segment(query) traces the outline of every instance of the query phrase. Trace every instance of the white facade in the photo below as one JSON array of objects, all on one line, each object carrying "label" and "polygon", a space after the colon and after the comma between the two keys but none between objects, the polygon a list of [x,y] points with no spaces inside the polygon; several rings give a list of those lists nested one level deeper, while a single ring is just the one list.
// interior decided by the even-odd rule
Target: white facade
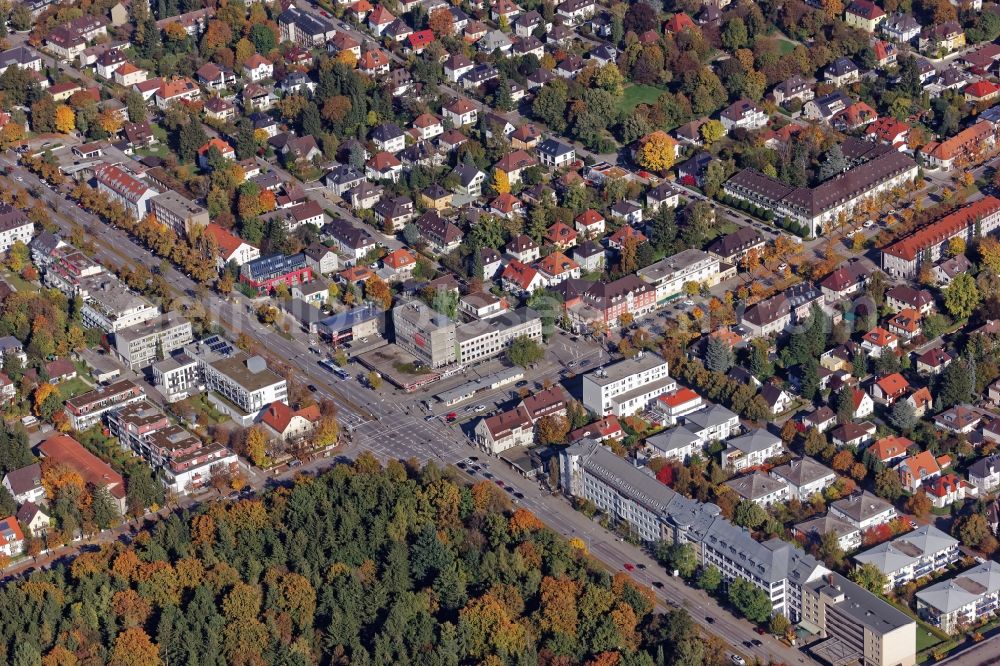
[{"label": "white facade", "polygon": [[676,382],[668,375],[668,363],[658,355],[647,353],[633,359],[624,360],[589,373],[583,379],[583,403],[585,407],[602,417],[611,414],[621,417],[633,415],[643,410],[659,396],[676,389]]},{"label": "white facade", "polygon": [[671,298],[684,292],[685,284],[692,282],[710,287],[720,283],[720,261],[718,257],[698,249],[688,249],[639,270],[636,274],[646,282],[656,287],[656,304],[661,305]]}]

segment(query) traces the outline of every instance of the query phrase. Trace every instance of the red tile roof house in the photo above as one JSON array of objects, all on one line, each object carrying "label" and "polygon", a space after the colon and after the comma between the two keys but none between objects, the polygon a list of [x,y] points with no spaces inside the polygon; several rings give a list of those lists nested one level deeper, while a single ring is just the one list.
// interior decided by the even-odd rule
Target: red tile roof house
[{"label": "red tile roof house", "polygon": [[903,487],[910,492],[916,492],[924,482],[939,476],[942,472],[942,468],[950,466],[951,462],[949,456],[934,457],[930,451],[924,451],[903,460],[897,467]]},{"label": "red tile roof house", "polygon": [[47,465],[65,465],[79,474],[85,483],[107,489],[120,512],[124,514],[126,510],[126,491],[124,479],[107,464],[85,449],[80,443],[70,436],[61,434],[51,436],[36,447],[43,460],[43,468]]},{"label": "red tile roof house", "polygon": [[886,465],[890,465],[896,461],[904,459],[909,453],[913,449],[917,447],[916,443],[906,437],[894,436],[889,436],[881,439],[872,444],[869,448],[873,456]]},{"label": "red tile roof house", "polygon": [[979,103],[990,101],[996,98],[1000,93],[1000,85],[987,80],[983,80],[970,84],[964,88],[963,92],[966,102]]},{"label": "red tile roof house", "polygon": [[924,488],[934,507],[942,509],[956,502],[963,501],[968,497],[974,497],[978,495],[978,489],[952,472],[938,477],[925,484]]},{"label": "red tile roof house", "polygon": [[875,382],[871,387],[871,394],[874,399],[881,404],[888,406],[893,404],[909,392],[910,386],[906,379],[899,373],[893,373],[882,378]]},{"label": "red tile roof house", "polygon": [[291,441],[303,438],[313,432],[319,424],[321,416],[318,406],[313,404],[294,411],[285,402],[272,402],[263,412],[260,421],[275,438],[287,441]]},{"label": "red tile roof house", "polygon": [[18,522],[15,517],[10,516],[0,520],[0,551],[9,557],[13,557],[20,554],[24,548],[24,536]]},{"label": "red tile roof house", "polygon": [[577,232],[561,221],[555,223],[547,229],[544,239],[548,243],[561,250],[565,250],[575,245],[577,241]]},{"label": "red tile roof house", "polygon": [[608,440],[617,440],[623,438],[625,434],[617,416],[612,414],[598,421],[570,432],[569,437],[569,442],[574,442],[584,438],[590,438],[602,442]]},{"label": "red tile roof house", "polygon": [[662,425],[668,426],[676,424],[680,418],[701,408],[704,404],[702,397],[690,388],[682,387],[670,393],[659,396],[654,404],[653,410],[662,417]]},{"label": "red tile roof house", "polygon": [[890,116],[886,116],[878,119],[866,128],[865,135],[867,139],[876,141],[896,147],[901,150],[905,149],[911,126],[896,119]]},{"label": "red tile roof house", "polygon": [[894,334],[881,327],[876,327],[863,336],[861,346],[868,352],[871,357],[876,358],[880,357],[882,353],[894,353],[898,346],[898,337]]},{"label": "red tile roof house", "polygon": [[908,341],[920,335],[922,331],[920,313],[914,309],[908,308],[899,312],[890,319],[887,323],[887,327],[890,333],[897,335],[900,339]]},{"label": "red tile roof house", "polygon": [[589,238],[595,238],[604,234],[606,227],[606,220],[597,211],[590,209],[575,217],[575,224],[577,231]]},{"label": "red tile roof house", "polygon": [[909,396],[905,399],[914,407],[916,417],[921,419],[933,405],[933,398],[928,387],[924,386],[916,390]]},{"label": "red tile roof house", "polygon": [[545,281],[537,270],[519,261],[514,258],[505,268],[501,276],[501,282],[504,289],[516,294],[530,294],[545,286]]}]

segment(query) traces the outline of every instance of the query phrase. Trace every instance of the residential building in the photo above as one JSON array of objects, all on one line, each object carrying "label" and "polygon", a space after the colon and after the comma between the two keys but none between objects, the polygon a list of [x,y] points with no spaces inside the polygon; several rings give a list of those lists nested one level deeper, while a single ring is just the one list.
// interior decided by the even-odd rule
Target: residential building
[{"label": "residential building", "polygon": [[653,409],[662,420],[661,423],[665,425],[674,425],[679,422],[680,418],[698,410],[704,406],[703,398],[696,392],[686,387],[682,387],[673,391],[660,395],[656,400]]},{"label": "residential building", "polygon": [[735,478],[725,482],[725,486],[734,492],[743,500],[753,502],[765,508],[777,503],[783,503],[789,499],[789,486],[779,478],[769,476],[760,472],[755,472],[751,474]]},{"label": "residential building", "polygon": [[248,287],[256,291],[260,294],[268,294],[273,291],[278,284],[283,284],[289,287],[313,280],[312,270],[308,265],[303,254],[299,253],[294,255],[282,255],[278,254],[260,258],[244,263],[240,268],[240,281]]},{"label": "residential building", "polygon": [[834,516],[849,523],[863,531],[889,523],[897,517],[896,511],[892,504],[866,491],[862,491],[852,496],[835,501],[829,505],[829,512]]},{"label": "residential building", "polygon": [[760,253],[767,243],[764,238],[754,227],[746,226],[740,228],[736,231],[721,237],[708,246],[707,251],[728,264],[735,265],[742,261],[750,252]]},{"label": "residential building", "polygon": [[199,359],[207,391],[218,393],[224,400],[212,400],[215,404],[228,413],[236,420],[244,424],[251,423],[266,405],[287,399],[287,381],[268,367],[266,361],[261,356],[250,356],[243,352],[237,352],[229,356],[213,360],[214,356],[207,355]]},{"label": "residential building", "polygon": [[299,409],[294,410],[284,402],[278,401],[267,406],[261,415],[260,421],[274,438],[289,442],[303,439],[315,431],[321,419],[319,407],[315,403]]},{"label": "residential building", "polygon": [[846,10],[844,18],[846,24],[873,34],[880,23],[886,18],[886,14],[880,7],[870,0],[854,0]]},{"label": "residential building", "polygon": [[310,48],[323,45],[337,33],[335,26],[330,22],[312,13],[300,9],[294,6],[290,6],[278,15],[278,23],[282,42],[291,42],[303,48]]},{"label": "residential building", "polygon": [[127,173],[120,167],[108,164],[104,164],[93,169],[98,191],[102,192],[123,205],[136,221],[141,220],[150,210],[149,201],[159,194],[157,190]]},{"label": "residential building", "polygon": [[721,454],[721,462],[724,469],[740,472],[763,464],[768,460],[782,454],[784,450],[783,443],[780,438],[763,429],[758,428],[744,435],[730,439],[726,443],[726,448]]},{"label": "residential building", "polygon": [[964,499],[978,496],[978,489],[962,479],[953,472],[936,477],[923,485],[928,497],[935,508],[944,509],[957,502],[964,504]]},{"label": "residential building", "polygon": [[981,495],[990,494],[1000,487],[1000,455],[995,454],[989,456],[977,459],[968,467],[968,479],[978,490]]},{"label": "residential building", "polygon": [[917,163],[910,157],[888,147],[884,147],[885,151],[869,160],[812,188],[790,186],[781,181],[751,169],[743,169],[724,184],[724,191],[735,198],[747,201],[773,211],[777,217],[788,217],[808,227],[812,235],[819,236],[827,226],[834,225],[842,212],[849,216],[869,199],[913,180],[917,174]]},{"label": "residential building", "polygon": [[12,470],[5,474],[2,481],[3,485],[18,505],[26,502],[43,503],[46,498],[46,492],[41,480],[42,476],[41,467],[36,463]]},{"label": "residential building", "polygon": [[723,406],[712,403],[704,409],[693,412],[684,417],[684,425],[697,435],[702,445],[708,444],[714,441],[723,441],[740,432],[739,418],[736,414]]},{"label": "residential building", "polygon": [[24,549],[24,536],[20,526],[16,518],[12,516],[0,519],[0,553],[9,558],[14,557],[21,554]]},{"label": "residential building", "polygon": [[826,663],[856,662],[874,666],[914,666],[916,662],[916,622],[908,615],[841,575],[830,572],[803,585],[801,593],[802,607],[801,619],[818,628],[824,641],[810,648],[811,653]]},{"label": "residential building", "polygon": [[876,567],[887,579],[885,590],[886,594],[902,584],[937,573],[957,561],[961,556],[958,547],[960,542],[931,525],[924,525],[914,530],[854,556],[855,561],[860,565],[870,564]]},{"label": "residential building", "polygon": [[122,380],[113,384],[102,386],[66,400],[64,409],[70,425],[75,430],[81,432],[99,423],[106,413],[145,399],[145,393],[142,387],[130,380]]},{"label": "residential building", "polygon": [[788,495],[790,499],[796,499],[804,503],[809,501],[815,495],[821,492],[835,481],[836,475],[834,471],[810,457],[804,457],[790,461],[783,465],[773,468],[770,472],[771,476],[781,480],[788,485]]},{"label": "residential building", "polygon": [[205,228],[210,222],[209,214],[207,210],[193,201],[172,190],[167,191],[149,199],[149,209],[156,217],[157,221],[168,226],[179,235],[190,235],[194,228]]},{"label": "residential building", "polygon": [[751,337],[763,337],[782,332],[788,325],[803,321],[810,315],[813,305],[820,305],[823,300],[823,293],[811,283],[804,282],[795,285],[776,295],[752,305],[742,313],[740,323],[748,329]]},{"label": "residential building", "polygon": [[38,453],[53,463],[63,465],[75,471],[86,484],[107,490],[120,513],[124,514],[126,509],[126,491],[124,479],[109,465],[83,447],[78,441],[68,435],[56,434],[49,437],[37,446]]},{"label": "residential building", "polygon": [[[995,231],[1000,225],[1000,200],[992,196],[986,196],[953,212],[893,243],[882,251],[882,268],[891,276],[912,279],[918,275],[924,261],[935,263],[941,259],[951,239],[958,238],[970,242],[975,236],[985,236]],[[905,303],[903,307],[914,307],[909,303]]]},{"label": "residential building", "polygon": [[737,101],[721,111],[720,120],[726,131],[730,132],[737,128],[751,130],[758,129],[765,126],[769,120],[766,112],[750,100],[745,98]]},{"label": "residential building", "polygon": [[971,626],[983,619],[993,615],[1000,603],[1000,563],[993,560],[988,560],[983,563],[967,570],[955,577],[932,585],[916,593],[916,606],[920,617],[947,633],[958,633],[962,627]]},{"label": "residential building", "polygon": [[475,438],[478,445],[493,454],[498,454],[509,449],[520,446],[530,446],[534,444],[534,425],[526,409],[519,405],[513,409],[490,416],[479,420],[475,427]]},{"label": "residential building", "polygon": [[585,407],[602,417],[611,414],[621,417],[633,415],[644,410],[658,397],[676,389],[676,382],[668,375],[668,363],[657,354],[645,352],[632,359],[625,359],[590,372],[583,377],[582,401]]},{"label": "residential building", "polygon": [[214,223],[209,223],[204,229],[204,233],[210,236],[214,241],[217,249],[216,262],[220,271],[232,261],[237,267],[259,258],[260,254],[259,249],[247,243],[231,232]]},{"label": "residential building", "polygon": [[991,122],[982,122],[971,125],[954,136],[942,141],[932,141],[921,147],[920,152],[927,164],[947,170],[958,164],[962,164],[974,161],[980,156],[991,150],[995,143],[995,133]]},{"label": "residential building", "polygon": [[716,255],[696,249],[686,249],[674,255],[639,270],[636,274],[644,281],[654,286],[657,307],[661,307],[668,301],[683,293],[688,283],[694,283],[709,288],[721,282],[722,276],[720,260]]},{"label": "residential building", "polygon": [[457,343],[457,361],[465,365],[496,356],[502,353],[515,339],[524,337],[540,343],[542,338],[542,321],[538,313],[528,307],[522,307],[515,310],[502,312],[490,318],[475,320],[455,327],[455,339]]},{"label": "residential building", "polygon": [[70,295],[80,294],[84,301],[82,317],[85,327],[95,327],[110,333],[147,321],[159,315],[159,309],[149,301],[128,289],[119,279],[108,273],[99,273],[80,278],[75,288],[67,290]]},{"label": "residential building", "polygon": [[146,367],[192,342],[193,338],[191,323],[179,313],[172,311],[142,323],[116,331],[114,338],[115,350],[122,362],[132,369]]},{"label": "residential building", "polygon": [[553,168],[561,168],[570,164],[576,159],[575,148],[571,145],[553,138],[548,138],[540,143],[536,148],[542,164]]}]

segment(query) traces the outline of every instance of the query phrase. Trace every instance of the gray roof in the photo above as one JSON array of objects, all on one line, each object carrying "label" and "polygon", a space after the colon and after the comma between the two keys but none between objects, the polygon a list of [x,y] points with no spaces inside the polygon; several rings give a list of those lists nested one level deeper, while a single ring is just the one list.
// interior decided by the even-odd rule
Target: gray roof
[{"label": "gray roof", "polygon": [[667,453],[672,451],[684,449],[689,446],[695,446],[699,440],[698,435],[691,430],[687,426],[683,425],[650,437],[646,440],[647,444],[657,449]]},{"label": "gray roof", "polygon": [[892,504],[866,491],[863,491],[859,494],[839,500],[831,504],[832,508],[849,517],[859,523],[884,512],[888,509],[892,508]]},{"label": "gray roof", "polygon": [[643,371],[647,371],[666,363],[662,357],[653,353],[647,352],[632,359],[625,359],[613,364],[599,368],[586,375],[587,380],[599,386],[607,385]]},{"label": "gray roof", "polygon": [[24,467],[10,471],[6,474],[6,478],[12,490],[12,494],[17,495],[27,492],[41,485],[41,473],[40,464],[35,463]]},{"label": "gray roof", "polygon": [[809,588],[840,600],[833,603],[836,609],[859,624],[867,628],[877,635],[882,635],[914,622],[913,618],[838,573],[829,573],[808,584]]},{"label": "gray roof", "polygon": [[835,474],[832,470],[809,457],[804,457],[797,460],[793,460],[786,464],[772,469],[771,474],[783,479],[793,486],[800,487]]},{"label": "gray roof", "polygon": [[966,571],[955,578],[935,584],[916,594],[918,600],[944,613],[950,613],[976,601],[986,595],[995,593],[1000,590],[1000,563],[990,560],[984,563]]},{"label": "gray roof", "polygon": [[727,444],[730,448],[734,448],[746,454],[767,450],[776,444],[780,444],[781,440],[779,437],[762,428],[758,428],[744,435],[728,440]]},{"label": "gray roof", "polygon": [[686,423],[696,426],[700,430],[706,429],[718,426],[731,420],[731,419],[737,415],[724,406],[712,403],[707,408],[685,416]]},{"label": "gray roof", "polygon": [[820,562],[810,555],[786,542],[779,539],[772,539],[763,543],[756,541],[746,529],[738,527],[723,518],[717,518],[705,536],[704,542],[705,546],[723,554],[729,559],[737,563],[752,575],[769,584],[786,579],[802,585],[817,572],[822,573],[827,571]]},{"label": "gray roof", "polygon": [[795,525],[795,529],[807,535],[814,534],[818,536],[830,532],[834,532],[840,539],[851,534],[860,532],[859,528],[837,517],[828,513],[821,516],[804,521]]},{"label": "gray roof", "polygon": [[913,564],[926,557],[951,549],[957,548],[959,542],[932,525],[924,525],[917,529],[887,542],[882,543],[853,557],[860,565],[872,564],[885,574],[890,574]]},{"label": "gray roof", "polygon": [[756,472],[750,475],[737,478],[725,482],[725,485],[732,489],[741,497],[748,500],[755,500],[772,494],[784,488],[788,485],[785,481],[773,478],[759,472]]}]

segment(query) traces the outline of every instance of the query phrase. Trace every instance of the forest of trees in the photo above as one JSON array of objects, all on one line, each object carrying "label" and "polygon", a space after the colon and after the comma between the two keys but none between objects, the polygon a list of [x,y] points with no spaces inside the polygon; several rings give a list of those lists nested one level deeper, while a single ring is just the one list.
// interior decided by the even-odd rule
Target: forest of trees
[{"label": "forest of trees", "polygon": [[0,662],[16,666],[106,664],[117,666],[273,664],[414,664],[623,665],[707,664],[725,660],[725,647],[701,635],[686,612],[655,613],[652,593],[621,573],[611,574],[524,509],[511,510],[508,498],[492,484],[460,485],[447,470],[393,462],[384,467],[366,453],[352,465],[340,465],[317,479],[305,478],[255,499],[214,503],[195,512],[175,514],[138,535],[130,546],[115,542],[0,589]]}]

